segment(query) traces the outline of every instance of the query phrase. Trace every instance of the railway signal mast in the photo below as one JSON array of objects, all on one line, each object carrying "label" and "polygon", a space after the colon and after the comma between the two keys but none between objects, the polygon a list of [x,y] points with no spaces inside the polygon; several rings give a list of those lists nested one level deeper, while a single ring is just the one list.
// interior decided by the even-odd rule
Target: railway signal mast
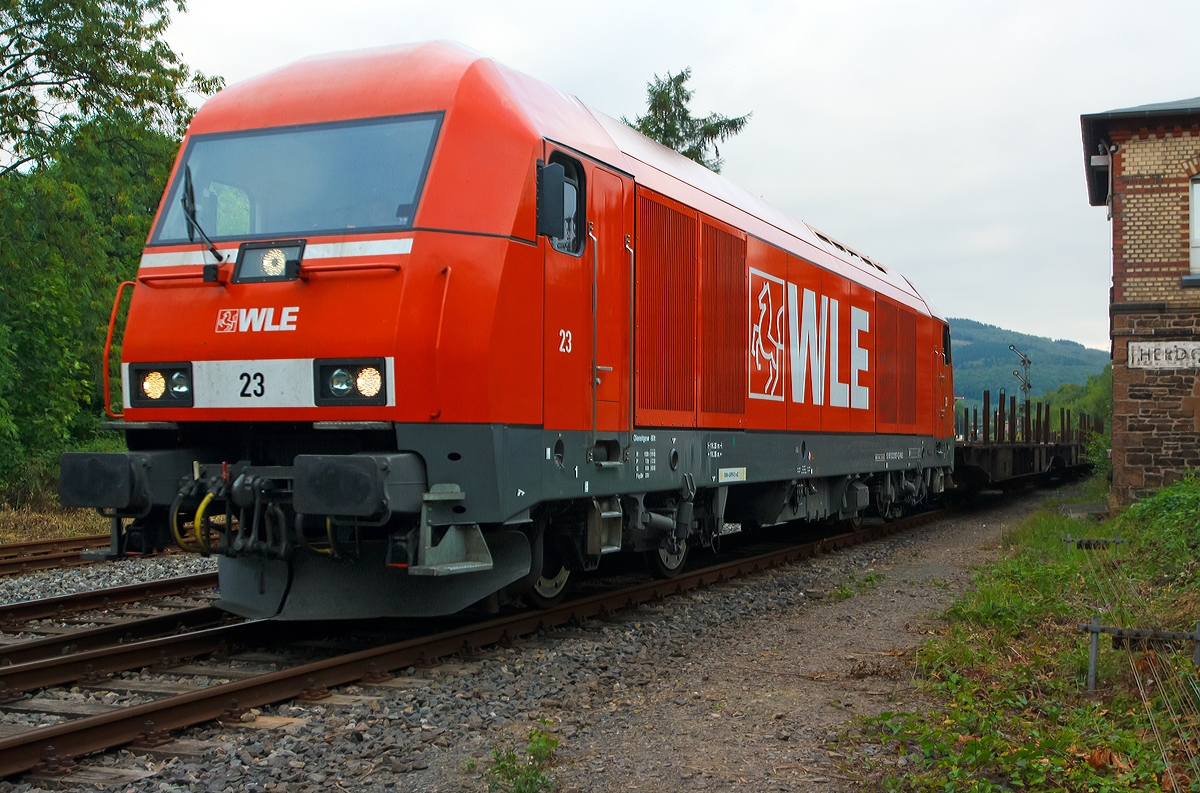
[{"label": "railway signal mast", "polygon": [[[1019,356],[1023,374],[1014,369],[1013,374],[1020,382],[1021,386],[1022,396],[1021,409],[1027,411],[1028,409],[1030,394],[1032,387],[1029,377],[1029,372],[1032,361],[1023,353],[1010,344],[1009,349]],[[1024,426],[1022,423],[1017,426]]]},{"label": "railway signal mast", "polygon": [[1013,374],[1021,383],[1021,389],[1023,396],[1023,401],[1028,401],[1032,386],[1029,377],[1029,372],[1032,361],[1024,354],[1016,349],[1014,345],[1009,345],[1009,349],[1019,356],[1023,374],[1014,370]]}]

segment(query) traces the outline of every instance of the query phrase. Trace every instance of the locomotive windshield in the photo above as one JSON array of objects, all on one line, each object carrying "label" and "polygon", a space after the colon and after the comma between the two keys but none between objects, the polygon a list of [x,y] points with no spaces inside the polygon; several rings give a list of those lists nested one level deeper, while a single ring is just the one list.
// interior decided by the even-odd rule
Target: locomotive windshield
[{"label": "locomotive windshield", "polygon": [[181,202],[186,173],[190,171],[194,194],[196,223],[214,240],[282,237],[353,231],[378,231],[411,227],[441,120],[441,113],[193,136],[169,193],[169,200],[151,243],[164,244],[189,242],[188,219]]}]

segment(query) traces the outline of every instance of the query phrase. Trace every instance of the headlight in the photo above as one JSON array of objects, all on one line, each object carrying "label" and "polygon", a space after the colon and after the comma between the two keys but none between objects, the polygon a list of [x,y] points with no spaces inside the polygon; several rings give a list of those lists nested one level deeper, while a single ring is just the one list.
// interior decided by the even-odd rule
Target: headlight
[{"label": "headlight", "polygon": [[316,390],[315,399],[317,406],[346,405],[375,406],[388,404],[386,369],[385,359],[357,359],[331,360],[327,359],[314,361]]},{"label": "headlight", "polygon": [[354,377],[346,369],[338,368],[333,371],[329,377],[329,391],[336,397],[342,397],[349,396],[354,390]]},{"label": "headlight", "polygon": [[130,405],[134,407],[191,407],[193,403],[193,395],[191,383],[191,364],[187,362],[167,363],[128,364],[128,369],[130,400]]},{"label": "headlight", "polygon": [[356,388],[361,395],[369,398],[378,395],[382,387],[382,377],[378,369],[368,366],[360,370],[355,381]]},{"label": "headlight", "polygon": [[158,400],[163,396],[166,390],[166,381],[162,373],[155,370],[147,373],[143,376],[141,386],[142,391],[145,396],[151,399]]},{"label": "headlight", "polygon": [[271,248],[264,253],[261,262],[261,267],[264,274],[270,277],[277,277],[283,274],[285,269],[285,265],[287,260],[283,250],[279,248]]},{"label": "headlight", "polygon": [[190,379],[186,371],[177,371],[171,375],[170,382],[171,395],[176,398],[186,398],[190,393]]},{"label": "headlight", "polygon": [[293,281],[298,278],[305,245],[303,240],[247,243],[240,246],[231,279],[233,283],[256,283],[276,281]]}]

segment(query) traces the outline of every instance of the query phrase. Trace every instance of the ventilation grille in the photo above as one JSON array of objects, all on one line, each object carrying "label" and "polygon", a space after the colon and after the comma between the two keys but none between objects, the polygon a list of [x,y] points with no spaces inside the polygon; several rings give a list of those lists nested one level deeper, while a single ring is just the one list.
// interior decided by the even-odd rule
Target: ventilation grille
[{"label": "ventilation grille", "polygon": [[914,425],[916,421],[916,388],[917,370],[916,315],[910,311],[902,308],[898,311],[897,330],[898,392],[899,410],[898,423],[902,425]]},{"label": "ventilation grille", "polygon": [[877,300],[876,309],[877,330],[875,334],[876,346],[877,368],[876,386],[879,422],[890,424],[895,424],[897,420],[898,407],[897,390],[898,386],[896,369],[897,365],[897,336],[896,332],[897,310],[895,306],[882,300]]},{"label": "ventilation grille", "polygon": [[747,322],[746,245],[744,240],[704,223],[702,245],[701,303],[701,355],[702,367],[701,410],[708,413],[744,414],[747,390],[746,377]]},{"label": "ventilation grille", "polygon": [[695,412],[695,323],[697,236],[696,219],[642,196],[638,204],[637,329],[637,388],[638,406],[645,409]]},{"label": "ventilation grille", "polygon": [[876,302],[878,330],[876,334],[878,413],[880,423],[906,426],[916,425],[917,333],[917,319],[915,313],[880,298]]}]

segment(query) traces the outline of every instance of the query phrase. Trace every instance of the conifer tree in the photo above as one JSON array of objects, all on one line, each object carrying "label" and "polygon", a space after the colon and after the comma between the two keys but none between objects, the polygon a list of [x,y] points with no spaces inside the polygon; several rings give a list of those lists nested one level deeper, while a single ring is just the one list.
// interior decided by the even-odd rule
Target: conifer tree
[{"label": "conifer tree", "polygon": [[685,87],[692,73],[689,66],[678,73],[660,77],[655,73],[653,80],[647,84],[647,113],[638,117],[632,122],[622,119],[626,123],[653,139],[715,172],[720,172],[722,164],[718,144],[739,133],[750,119],[752,113],[730,118],[716,112],[700,118],[694,117],[688,106],[695,92]]}]

